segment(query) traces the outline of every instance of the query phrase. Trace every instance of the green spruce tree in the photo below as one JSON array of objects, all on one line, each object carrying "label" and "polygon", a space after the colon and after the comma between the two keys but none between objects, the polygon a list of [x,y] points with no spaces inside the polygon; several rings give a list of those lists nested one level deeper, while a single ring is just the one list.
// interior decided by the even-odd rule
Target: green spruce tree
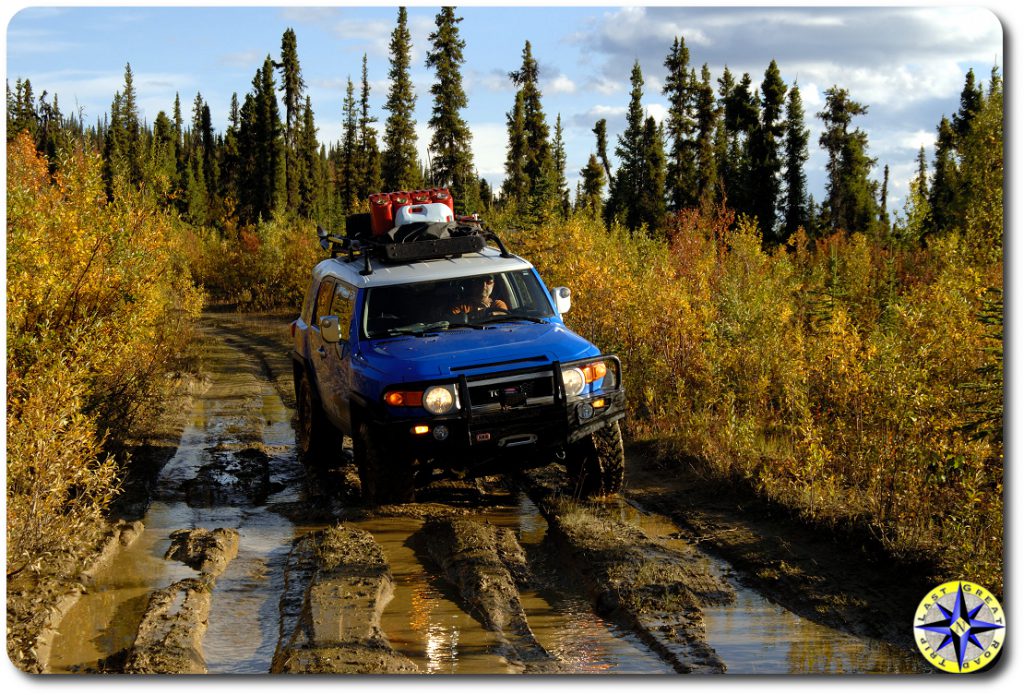
[{"label": "green spruce tree", "polygon": [[669,104],[667,122],[668,148],[667,187],[672,209],[676,210],[695,205],[699,198],[697,165],[698,161],[696,135],[698,125],[694,114],[697,88],[689,63],[689,52],[683,37],[676,37],[664,64],[668,72],[662,92],[667,96]]},{"label": "green spruce tree", "polygon": [[430,47],[427,54],[426,65],[435,69],[435,81],[430,90],[434,98],[431,118],[428,123],[433,132],[430,144],[432,177],[435,184],[450,188],[457,214],[471,214],[479,208],[479,188],[472,157],[472,135],[460,112],[468,106],[468,100],[462,85],[461,67],[465,61],[463,53],[465,42],[460,38],[458,25],[463,19],[456,16],[454,7],[443,7],[435,19],[436,30],[429,35]]},{"label": "green spruce tree", "polygon": [[750,209],[759,222],[765,245],[781,244],[788,236],[777,221],[781,198],[781,181],[782,159],[779,151],[780,143],[785,131],[785,123],[782,117],[785,104],[787,91],[776,62],[772,60],[765,72],[761,87],[760,118],[752,128],[750,139],[750,178],[747,183],[750,200]]},{"label": "green spruce tree", "polygon": [[800,90],[796,83],[790,88],[786,106],[786,119],[784,124],[785,140],[785,171],[784,175],[785,195],[783,222],[784,238],[786,239],[800,227],[809,228],[810,210],[808,203],[807,184],[805,165],[808,158],[809,129],[805,127],[805,115]]},{"label": "green spruce tree", "polygon": [[302,77],[297,48],[297,39],[293,29],[289,27],[283,34],[281,44],[281,61],[274,64],[281,72],[281,89],[285,111],[284,136],[284,150],[287,206],[289,210],[295,210],[298,205],[298,139],[303,93],[306,85]]},{"label": "green spruce tree", "polygon": [[362,73],[359,114],[359,152],[358,161],[359,165],[357,195],[360,201],[367,199],[370,194],[381,191],[381,160],[376,130],[372,125],[377,119],[370,115],[370,108],[369,104],[370,92],[367,65],[367,57],[364,52],[362,66]]},{"label": "green spruce tree", "polygon": [[387,191],[409,190],[419,188],[422,184],[422,176],[417,155],[417,141],[414,116],[416,96],[410,72],[412,45],[406,8],[399,7],[396,27],[391,35],[390,48],[389,90],[384,108],[389,114],[384,127],[384,149],[382,157],[382,187]]}]

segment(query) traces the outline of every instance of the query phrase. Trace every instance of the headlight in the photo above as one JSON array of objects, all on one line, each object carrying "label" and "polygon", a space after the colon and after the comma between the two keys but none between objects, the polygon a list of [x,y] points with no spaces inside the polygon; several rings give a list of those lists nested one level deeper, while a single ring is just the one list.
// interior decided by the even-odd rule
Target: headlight
[{"label": "headlight", "polygon": [[454,392],[451,387],[445,386],[434,386],[429,388],[424,392],[422,406],[429,412],[437,415],[450,412],[455,407],[456,401]]},{"label": "headlight", "polygon": [[580,395],[583,391],[587,382],[584,374],[582,370],[578,368],[562,369],[562,378],[567,396],[571,397]]}]

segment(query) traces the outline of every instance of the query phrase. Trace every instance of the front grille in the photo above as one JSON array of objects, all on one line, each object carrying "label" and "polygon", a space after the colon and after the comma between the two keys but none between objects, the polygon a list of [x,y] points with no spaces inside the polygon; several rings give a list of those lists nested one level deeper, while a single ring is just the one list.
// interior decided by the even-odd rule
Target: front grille
[{"label": "front grille", "polygon": [[471,407],[474,413],[483,413],[534,407],[554,404],[555,399],[553,371],[546,371],[483,377],[467,380]]}]

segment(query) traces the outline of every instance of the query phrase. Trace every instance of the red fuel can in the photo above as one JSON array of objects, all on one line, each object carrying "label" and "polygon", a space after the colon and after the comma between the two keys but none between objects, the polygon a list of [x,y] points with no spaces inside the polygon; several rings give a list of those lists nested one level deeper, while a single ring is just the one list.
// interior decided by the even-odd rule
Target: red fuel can
[{"label": "red fuel can", "polygon": [[413,204],[422,204],[431,202],[431,192],[428,190],[411,191],[411,199]]},{"label": "red fuel can", "polygon": [[393,228],[393,208],[391,195],[384,193],[373,194],[369,197],[371,213],[371,227],[373,235],[377,236],[385,234]]},{"label": "red fuel can", "polygon": [[431,202],[438,203],[442,203],[448,206],[452,211],[453,216],[454,214],[454,202],[448,189],[437,188],[430,190],[431,198]]}]

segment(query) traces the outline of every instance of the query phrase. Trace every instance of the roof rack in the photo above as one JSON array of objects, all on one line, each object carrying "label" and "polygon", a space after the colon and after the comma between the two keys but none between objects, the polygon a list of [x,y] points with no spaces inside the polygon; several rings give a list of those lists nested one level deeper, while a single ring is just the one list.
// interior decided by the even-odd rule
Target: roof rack
[{"label": "roof rack", "polygon": [[361,235],[344,237],[331,234],[318,225],[317,232],[321,247],[330,253],[332,259],[346,254],[349,262],[361,259],[365,262],[361,275],[372,275],[371,258],[387,264],[411,262],[425,260],[458,257],[464,254],[482,252],[489,240],[495,242],[502,258],[512,257],[502,241],[494,231],[481,227],[478,219],[465,218],[443,226],[448,235],[443,237],[432,236],[422,227],[410,230],[395,229],[400,234],[372,236]]}]

